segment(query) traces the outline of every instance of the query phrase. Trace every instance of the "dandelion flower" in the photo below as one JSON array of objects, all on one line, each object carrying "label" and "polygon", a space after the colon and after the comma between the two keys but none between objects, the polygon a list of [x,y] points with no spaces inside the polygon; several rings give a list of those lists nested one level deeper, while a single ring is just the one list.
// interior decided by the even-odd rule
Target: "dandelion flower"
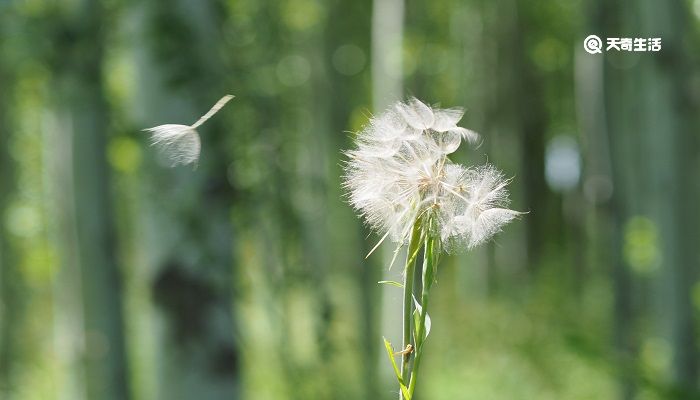
[{"label": "dandelion flower", "polygon": [[152,145],[157,147],[165,156],[173,167],[181,164],[184,165],[196,163],[199,158],[201,147],[200,137],[196,129],[220,110],[230,100],[235,96],[230,95],[226,95],[219,100],[211,109],[196,122],[192,125],[187,125],[169,124],[157,126],[153,128],[143,129],[151,134],[150,140]]},{"label": "dandelion flower", "polygon": [[396,104],[380,115],[373,117],[367,127],[356,136],[357,147],[347,152],[348,160],[345,166],[345,187],[348,191],[350,202],[370,226],[383,235],[382,241],[388,237],[400,244],[406,243],[418,218],[429,215],[435,222],[433,234],[451,248],[462,246],[472,248],[486,241],[521,213],[508,209],[509,197],[506,187],[509,181],[494,167],[488,164],[471,168],[452,162],[447,156],[457,150],[463,140],[471,144],[477,144],[479,135],[473,131],[457,126],[465,111],[457,108],[445,109],[433,108],[413,97],[408,102]]},{"label": "dandelion flower", "polygon": [[[428,314],[429,295],[442,249],[472,248],[485,242],[521,213],[508,209],[509,197],[506,187],[510,180],[490,164],[473,167],[453,163],[447,156],[459,148],[463,140],[475,145],[480,136],[471,130],[457,126],[465,112],[460,108],[443,109],[433,108],[412,97],[407,102],[396,104],[383,113],[372,118],[369,123],[356,137],[356,148],[346,152],[348,159],[345,165],[344,186],[348,192],[350,202],[371,227],[384,236],[369,254],[388,237],[398,243],[394,259],[403,245],[408,244],[403,284],[391,281],[379,282],[395,284],[403,289],[403,323],[402,350],[396,353],[386,337],[384,343],[399,385],[401,399],[409,399],[413,396],[424,351],[423,345],[430,331],[431,320]],[[420,248],[424,248],[420,274],[422,285],[414,285],[417,256]],[[400,370],[394,358],[401,355]]]}]

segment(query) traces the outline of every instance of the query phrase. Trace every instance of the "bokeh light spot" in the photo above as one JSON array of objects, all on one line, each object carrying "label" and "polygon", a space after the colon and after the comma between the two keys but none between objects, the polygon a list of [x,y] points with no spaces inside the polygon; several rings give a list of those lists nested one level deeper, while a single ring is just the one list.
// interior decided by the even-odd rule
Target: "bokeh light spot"
[{"label": "bokeh light spot", "polygon": [[108,159],[111,166],[117,171],[125,173],[132,173],[136,171],[141,164],[141,148],[136,141],[126,136],[121,136],[113,139],[109,142],[108,149]]},{"label": "bokeh light spot", "polygon": [[635,216],[626,223],[624,229],[624,240],[623,255],[626,262],[634,271],[643,274],[648,274],[653,272],[658,269],[661,259],[661,253],[658,244],[658,233],[657,228],[654,222],[648,218],[643,216]]},{"label": "bokeh light spot", "polygon": [[320,21],[322,11],[318,3],[312,0],[289,0],[282,3],[282,17],[286,25],[290,28],[301,31],[306,30],[316,25]]},{"label": "bokeh light spot", "polygon": [[672,354],[669,344],[666,340],[659,338],[649,338],[644,343],[642,347],[641,356],[642,361],[645,367],[655,374],[663,373],[669,366],[671,362]]},{"label": "bokeh light spot", "polygon": [[6,211],[5,220],[6,226],[9,232],[15,236],[27,238],[35,235],[40,231],[41,225],[41,218],[39,210],[35,207],[25,204],[15,203]]},{"label": "bokeh light spot", "polygon": [[557,70],[566,65],[567,61],[567,53],[565,45],[560,41],[551,37],[542,40],[535,46],[532,54],[533,62],[542,70],[546,72],[552,72]]},{"label": "bokeh light spot", "polygon": [[347,44],[341,46],[336,49],[332,57],[332,63],[335,69],[341,74],[349,76],[355,75],[361,72],[364,68],[366,64],[366,56],[364,51],[358,46],[351,44]]},{"label": "bokeh light spot", "polygon": [[558,192],[562,192],[570,190],[574,188],[578,185],[581,173],[581,165],[579,148],[577,143],[571,136],[559,135],[550,140],[547,146],[545,156],[545,174],[546,180],[551,189]]},{"label": "bokeh light spot", "polygon": [[309,61],[304,57],[300,55],[289,55],[280,60],[276,69],[277,77],[282,84],[292,87],[300,86],[307,82],[310,76],[311,68]]}]

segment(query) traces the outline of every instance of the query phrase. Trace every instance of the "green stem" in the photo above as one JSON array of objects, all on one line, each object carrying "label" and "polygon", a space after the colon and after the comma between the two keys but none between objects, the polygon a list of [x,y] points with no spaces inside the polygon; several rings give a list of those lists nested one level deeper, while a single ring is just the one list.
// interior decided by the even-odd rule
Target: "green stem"
[{"label": "green stem", "polygon": [[435,250],[438,245],[437,239],[427,236],[425,240],[425,246],[422,281],[423,285],[421,300],[422,312],[420,316],[420,323],[417,334],[415,338],[416,343],[415,354],[408,391],[412,398],[417,380],[417,376],[419,371],[423,353],[423,348],[425,341],[425,322],[428,311],[430,289],[434,280],[434,273],[440,252]]},{"label": "green stem", "polygon": [[[414,275],[417,254],[421,244],[421,224],[419,220],[414,224],[408,247],[406,263],[404,271],[403,316],[403,331],[402,350],[405,350],[408,345],[411,344],[412,319],[412,299]],[[402,379],[406,382],[409,375],[409,361],[412,354],[409,353],[402,356],[401,363],[401,373]],[[404,395],[400,392],[400,400]]]}]

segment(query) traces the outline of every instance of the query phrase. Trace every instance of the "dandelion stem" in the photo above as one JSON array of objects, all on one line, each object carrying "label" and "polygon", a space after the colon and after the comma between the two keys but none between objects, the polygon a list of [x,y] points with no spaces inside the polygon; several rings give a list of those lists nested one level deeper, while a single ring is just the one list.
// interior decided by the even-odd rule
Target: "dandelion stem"
[{"label": "dandelion stem", "polygon": [[[421,226],[419,218],[413,226],[412,233],[410,238],[407,252],[406,265],[404,270],[403,317],[403,332],[402,349],[406,349],[411,342],[412,304],[414,273],[418,251],[421,245]],[[411,354],[410,352],[402,356],[401,365],[401,375],[403,380],[407,381],[409,374],[409,363]],[[404,395],[400,393],[400,399]]]},{"label": "dandelion stem", "polygon": [[419,324],[417,328],[417,333],[415,339],[415,356],[408,389],[408,393],[412,398],[414,392],[422,358],[426,332],[425,322],[428,310],[430,289],[434,280],[434,273],[437,265],[439,254],[439,240],[428,234],[425,238],[425,246],[423,266],[421,303],[422,311],[420,314]]}]

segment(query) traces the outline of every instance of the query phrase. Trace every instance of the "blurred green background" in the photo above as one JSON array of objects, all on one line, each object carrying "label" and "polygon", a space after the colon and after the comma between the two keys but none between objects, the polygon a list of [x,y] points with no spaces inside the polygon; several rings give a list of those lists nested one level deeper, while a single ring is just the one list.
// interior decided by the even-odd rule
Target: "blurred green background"
[{"label": "blurred green background", "polygon": [[[462,125],[483,133],[483,145],[475,150],[462,147],[453,158],[466,163],[492,162],[512,177],[513,208],[530,212],[481,249],[443,258],[433,292],[432,328],[418,392],[419,399],[698,399],[698,353],[700,308],[698,206],[700,69],[698,65],[700,1],[671,0],[463,0],[152,0],[0,0],[0,398],[4,400],[161,399],[393,399],[398,391],[382,347],[382,335],[400,343],[400,289],[376,284],[381,279],[400,279],[400,267],[388,270],[391,246],[364,259],[379,238],[365,228],[347,204],[340,186],[344,150],[371,114],[410,94],[430,103],[467,108]],[[167,168],[140,129],[167,123],[191,124],[226,92],[238,96],[200,130],[204,147],[198,168]],[[590,34],[606,37],[661,37],[662,51],[584,53],[582,40]]]}]

